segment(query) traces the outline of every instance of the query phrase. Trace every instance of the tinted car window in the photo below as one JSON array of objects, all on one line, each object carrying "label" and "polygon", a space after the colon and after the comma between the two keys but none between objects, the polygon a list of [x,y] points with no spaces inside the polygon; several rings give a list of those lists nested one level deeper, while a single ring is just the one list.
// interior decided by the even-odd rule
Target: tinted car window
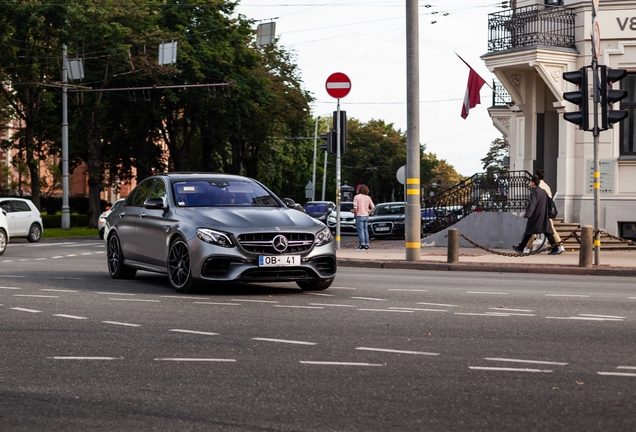
[{"label": "tinted car window", "polygon": [[308,212],[314,213],[325,212],[327,211],[327,204],[325,203],[319,203],[321,204],[315,203],[317,204],[307,204],[304,209]]},{"label": "tinted car window", "polygon": [[351,212],[353,208],[353,203],[351,202],[345,202],[347,203],[342,203],[340,204],[341,208],[341,211],[344,211]]},{"label": "tinted car window", "polygon": [[31,209],[27,203],[23,201],[14,201],[12,202],[14,210],[14,211],[19,212],[27,211],[27,212],[31,211]]},{"label": "tinted car window", "polygon": [[181,207],[238,206],[255,206],[280,207],[279,202],[266,190],[258,184],[250,182],[233,180],[229,181],[218,180],[213,180],[182,181],[173,183],[173,189],[177,205]]},{"label": "tinted car window", "polygon": [[131,194],[126,200],[126,206],[135,206],[142,207],[145,201],[149,191],[150,187],[152,184],[152,180],[146,180],[139,184]]},{"label": "tinted car window", "polygon": [[157,198],[165,198],[167,195],[165,183],[161,180],[156,180],[152,187],[152,188],[148,197],[148,199]]},{"label": "tinted car window", "polygon": [[404,205],[389,205],[385,206],[378,206],[374,212],[372,213],[375,215],[387,215],[400,214],[404,214],[405,210],[403,209],[405,209]]},{"label": "tinted car window", "polygon": [[113,205],[110,210],[113,211],[114,211],[121,207],[124,201],[125,200],[117,200]]},{"label": "tinted car window", "polygon": [[8,213],[13,211],[12,210],[11,205],[9,201],[2,201],[4,202],[0,203],[0,207]]}]

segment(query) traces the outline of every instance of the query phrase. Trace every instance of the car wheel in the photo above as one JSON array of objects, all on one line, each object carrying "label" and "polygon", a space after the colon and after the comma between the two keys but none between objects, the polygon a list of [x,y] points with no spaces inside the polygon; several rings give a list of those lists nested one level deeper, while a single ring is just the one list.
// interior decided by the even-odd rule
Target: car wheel
[{"label": "car wheel", "polygon": [[41,231],[42,231],[40,227],[37,223],[33,223],[30,227],[29,229],[29,233],[27,237],[28,242],[39,242],[39,241],[41,237]]},{"label": "car wheel", "polygon": [[178,238],[172,242],[169,250],[168,261],[168,275],[171,286],[178,292],[191,292],[195,287],[194,278],[192,277],[190,256],[188,246],[182,238]]},{"label": "car wheel", "polygon": [[7,235],[4,229],[0,229],[0,255],[1,255],[5,252],[7,245]]},{"label": "car wheel", "polygon": [[332,284],[335,278],[331,278],[324,280],[318,280],[320,279],[305,281],[296,281],[297,285],[304,291],[321,291],[329,288]]},{"label": "car wheel", "polygon": [[99,234],[99,239],[102,240],[104,239],[104,231],[106,230],[102,229],[100,231],[99,229],[98,236]]},{"label": "car wheel", "polygon": [[124,257],[122,252],[120,239],[117,234],[114,234],[109,237],[107,248],[107,257],[109,273],[113,279],[131,279],[135,277],[137,270],[128,266],[124,265]]}]

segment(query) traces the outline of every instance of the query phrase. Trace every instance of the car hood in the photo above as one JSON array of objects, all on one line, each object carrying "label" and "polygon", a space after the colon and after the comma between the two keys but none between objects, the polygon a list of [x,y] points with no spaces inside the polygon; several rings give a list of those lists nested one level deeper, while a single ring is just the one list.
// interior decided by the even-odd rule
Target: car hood
[{"label": "car hood", "polygon": [[[340,213],[340,217],[343,218],[350,218],[354,217],[354,214],[352,212],[346,211],[341,211]],[[335,210],[329,214],[329,216],[333,216],[335,218],[337,214]]]},{"label": "car hood", "polygon": [[184,208],[175,210],[176,214],[189,219],[204,226],[211,226],[223,228],[252,228],[256,230],[270,230],[273,228],[285,228],[312,227],[321,225],[323,224],[306,214],[293,209],[259,207],[261,208],[244,207],[240,208],[236,207],[229,207],[225,208],[217,207],[215,208]]},{"label": "car hood", "polygon": [[370,216],[369,218],[369,222],[388,221],[395,221],[402,220],[406,219],[404,214],[395,214],[393,215],[382,215]]}]

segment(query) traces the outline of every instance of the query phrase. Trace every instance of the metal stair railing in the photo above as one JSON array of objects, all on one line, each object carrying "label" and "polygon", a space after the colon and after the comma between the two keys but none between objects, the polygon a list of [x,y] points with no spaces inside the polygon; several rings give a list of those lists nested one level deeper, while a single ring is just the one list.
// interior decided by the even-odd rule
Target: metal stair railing
[{"label": "metal stair railing", "polygon": [[461,219],[473,212],[524,212],[527,207],[530,195],[529,183],[532,176],[528,171],[509,171],[505,172],[477,173],[437,195],[423,200],[422,209],[433,209],[436,217],[425,225],[422,230],[424,234],[433,234],[453,225]]}]

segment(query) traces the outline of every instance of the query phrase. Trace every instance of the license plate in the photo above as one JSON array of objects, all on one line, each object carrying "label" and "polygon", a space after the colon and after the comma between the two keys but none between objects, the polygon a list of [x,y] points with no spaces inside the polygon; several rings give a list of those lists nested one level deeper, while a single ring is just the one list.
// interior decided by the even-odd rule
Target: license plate
[{"label": "license plate", "polygon": [[301,263],[301,259],[300,255],[283,255],[279,256],[259,256],[259,267],[284,267],[299,266]]},{"label": "license plate", "polygon": [[376,227],[375,231],[389,231],[390,229],[390,227]]}]

